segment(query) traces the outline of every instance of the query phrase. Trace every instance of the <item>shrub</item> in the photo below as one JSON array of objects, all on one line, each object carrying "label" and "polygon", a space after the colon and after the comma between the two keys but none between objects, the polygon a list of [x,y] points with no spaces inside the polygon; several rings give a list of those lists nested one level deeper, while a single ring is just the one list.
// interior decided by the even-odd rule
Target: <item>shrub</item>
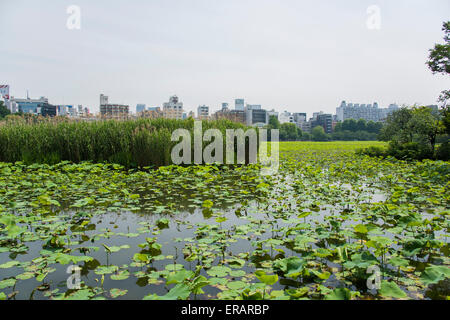
[{"label": "shrub", "polygon": [[359,149],[355,152],[358,154],[367,155],[373,157],[381,157],[383,158],[387,156],[387,153],[385,148],[378,147],[374,146],[369,147],[364,149]]},{"label": "shrub", "polygon": [[432,150],[430,146],[426,144],[416,142],[412,142],[401,144],[394,140],[390,142],[387,152],[387,154],[394,157],[398,159],[409,160],[418,160],[431,159],[433,158],[433,154]]},{"label": "shrub", "polygon": [[436,154],[436,159],[446,161],[450,161],[450,142],[447,141],[439,146],[437,149]]}]

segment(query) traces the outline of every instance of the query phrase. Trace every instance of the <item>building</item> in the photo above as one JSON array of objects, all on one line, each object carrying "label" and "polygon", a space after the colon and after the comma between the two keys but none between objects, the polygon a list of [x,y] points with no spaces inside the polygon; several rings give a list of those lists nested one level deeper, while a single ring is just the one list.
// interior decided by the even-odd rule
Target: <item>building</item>
[{"label": "building", "polygon": [[312,120],[311,118],[311,125],[310,123],[311,130],[316,127],[321,125],[324,129],[325,133],[330,134],[333,132],[333,115],[331,114],[325,114],[322,112],[318,113],[314,113],[313,118]]},{"label": "building", "polygon": [[246,115],[244,111],[242,110],[236,110],[222,109],[213,114],[212,118],[216,120],[219,120],[224,119],[245,124],[246,124]]},{"label": "building", "polygon": [[251,126],[262,126],[267,124],[268,118],[267,111],[262,109],[260,105],[247,105],[244,110],[245,114],[245,121],[246,125]]},{"label": "building", "polygon": [[0,95],[5,101],[6,103],[9,99],[9,87],[10,89],[9,85],[0,85]]},{"label": "building", "polygon": [[235,99],[235,110],[242,111],[244,111],[245,107],[245,103],[244,99]]},{"label": "building", "polygon": [[384,120],[389,114],[398,109],[398,105],[392,104],[387,108],[379,108],[378,103],[376,102],[372,104],[360,104],[346,103],[346,101],[342,101],[341,105],[336,109],[337,121],[344,121],[348,119],[354,119],[356,120],[363,119],[367,121],[371,121],[378,122]]},{"label": "building", "polygon": [[7,102],[7,108],[13,113],[20,112],[28,114],[40,115],[45,116],[57,116],[57,106],[52,105],[48,103],[48,99],[44,97],[37,99],[30,99],[28,96],[26,99],[22,99],[11,97]]},{"label": "building", "polygon": [[137,104],[136,107],[136,113],[138,114],[144,111],[145,111],[146,107],[146,105],[144,104]]},{"label": "building", "polygon": [[139,117],[156,119],[157,118],[161,118],[163,117],[163,113],[160,107],[150,107],[139,113],[138,114]]},{"label": "building", "polygon": [[311,133],[312,129],[311,127],[311,123],[310,121],[307,121],[299,123],[298,127],[303,131],[301,132],[304,132]]},{"label": "building", "polygon": [[222,110],[228,110],[229,108],[229,104],[227,103],[222,103]]},{"label": "building", "polygon": [[197,107],[197,118],[201,120],[205,120],[209,118],[209,106],[204,105]]},{"label": "building", "polygon": [[45,117],[49,116],[50,117],[55,117],[57,114],[57,110],[55,105],[51,105],[47,103],[45,103],[39,108],[41,109],[37,112],[41,115]]},{"label": "building", "polygon": [[298,124],[297,125],[303,122],[306,122],[307,120],[307,114],[305,113],[293,113],[294,123]]},{"label": "building", "polygon": [[[108,96],[101,94],[100,97],[100,113],[102,117],[113,118],[127,118],[129,114],[129,107],[128,105],[118,104],[111,104],[110,105]],[[82,116],[83,112],[83,108],[80,104],[78,107],[78,116]]]},{"label": "building", "polygon": [[108,96],[106,96],[102,94],[100,94],[100,106],[102,105],[106,105],[110,102],[107,101],[109,100]]},{"label": "building", "polygon": [[77,112],[73,112],[72,109],[75,111],[77,110],[72,106],[74,105],[57,105],[57,115],[62,116],[72,116],[75,114],[77,115],[78,113]]},{"label": "building", "polygon": [[100,105],[100,110],[101,116],[111,118],[124,118],[128,117],[129,113],[129,107],[128,105],[116,104],[109,104],[105,105]]},{"label": "building", "polygon": [[279,119],[280,124],[287,123],[294,123],[294,116],[289,112],[285,111],[281,113],[280,112]]},{"label": "building", "polygon": [[163,115],[165,118],[176,119],[183,119],[183,114],[184,112],[183,107],[183,103],[179,101],[179,99],[176,95],[169,97],[169,102],[164,103],[163,106]]}]

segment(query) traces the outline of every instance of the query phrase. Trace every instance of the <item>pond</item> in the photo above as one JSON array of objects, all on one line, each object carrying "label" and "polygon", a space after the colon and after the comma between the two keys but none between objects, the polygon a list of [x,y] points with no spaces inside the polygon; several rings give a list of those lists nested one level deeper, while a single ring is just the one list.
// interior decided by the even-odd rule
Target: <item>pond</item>
[{"label": "pond", "polygon": [[[442,299],[449,295],[448,222],[448,190],[449,164],[441,162],[409,163],[358,156],[341,147],[306,149],[299,144],[282,144],[282,166],[276,176],[260,176],[258,166],[225,167],[216,165],[184,167],[171,166],[149,171],[127,171],[116,165],[84,163],[80,164],[62,163],[54,166],[14,164],[0,164],[0,296],[7,299],[304,299]],[[370,265],[380,269],[380,282],[377,288],[367,287]],[[74,278],[68,267],[80,266],[80,287],[69,289],[68,285]]]}]

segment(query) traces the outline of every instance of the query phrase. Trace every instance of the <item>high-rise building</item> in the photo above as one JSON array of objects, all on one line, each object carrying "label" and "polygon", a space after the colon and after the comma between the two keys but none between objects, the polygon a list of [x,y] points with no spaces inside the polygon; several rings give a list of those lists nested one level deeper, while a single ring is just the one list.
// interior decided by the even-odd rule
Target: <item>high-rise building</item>
[{"label": "high-rise building", "polygon": [[245,111],[246,125],[251,126],[255,125],[259,126],[267,124],[268,119],[267,112],[266,110],[261,109],[261,105],[247,105],[245,108],[244,113]]},{"label": "high-rise building", "polygon": [[360,104],[346,103],[346,101],[342,101],[341,105],[336,109],[337,121],[344,121],[348,119],[354,119],[356,120],[363,119],[367,121],[371,121],[378,122],[383,120],[392,112],[396,110],[395,105],[391,105],[386,109],[380,108],[377,102],[370,104]]},{"label": "high-rise building", "polygon": [[163,106],[163,115],[165,118],[176,119],[182,119],[183,117],[184,110],[183,109],[183,103],[179,101],[179,99],[176,95],[169,97],[169,102],[164,103]]},{"label": "high-rise building", "polygon": [[315,113],[311,122],[311,129],[315,128],[317,126],[322,126],[324,129],[325,133],[330,134],[332,133],[333,129],[332,122],[333,124],[333,115],[331,114],[325,114],[322,112],[318,113]]},{"label": "high-rise building", "polygon": [[136,107],[136,112],[137,114],[142,112],[145,111],[146,107],[146,105],[144,104],[137,104]]},{"label": "high-rise building", "polygon": [[294,121],[294,122],[298,124],[302,122],[306,122],[307,120],[307,114],[305,113],[293,113]]},{"label": "high-rise building", "polygon": [[107,105],[108,103],[108,98],[109,100],[108,96],[106,96],[102,94],[100,94],[100,106],[103,105]]},{"label": "high-rise building", "polygon": [[244,111],[245,106],[245,102],[244,99],[235,99],[235,110]]},{"label": "high-rise building", "polygon": [[201,120],[205,120],[209,118],[209,106],[203,105],[202,105],[197,108],[197,118]]}]

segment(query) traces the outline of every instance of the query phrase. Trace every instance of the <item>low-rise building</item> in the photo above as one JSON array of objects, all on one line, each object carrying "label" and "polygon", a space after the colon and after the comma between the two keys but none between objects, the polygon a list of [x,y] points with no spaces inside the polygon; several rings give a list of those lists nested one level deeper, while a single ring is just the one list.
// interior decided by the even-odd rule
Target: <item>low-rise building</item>
[{"label": "low-rise building", "polygon": [[[120,104],[113,104],[109,103],[109,97],[102,94],[100,96],[100,113],[102,117],[109,118],[127,118],[129,114],[129,107],[128,105]],[[83,112],[82,105],[79,105],[78,108],[78,113],[80,117]]]}]

